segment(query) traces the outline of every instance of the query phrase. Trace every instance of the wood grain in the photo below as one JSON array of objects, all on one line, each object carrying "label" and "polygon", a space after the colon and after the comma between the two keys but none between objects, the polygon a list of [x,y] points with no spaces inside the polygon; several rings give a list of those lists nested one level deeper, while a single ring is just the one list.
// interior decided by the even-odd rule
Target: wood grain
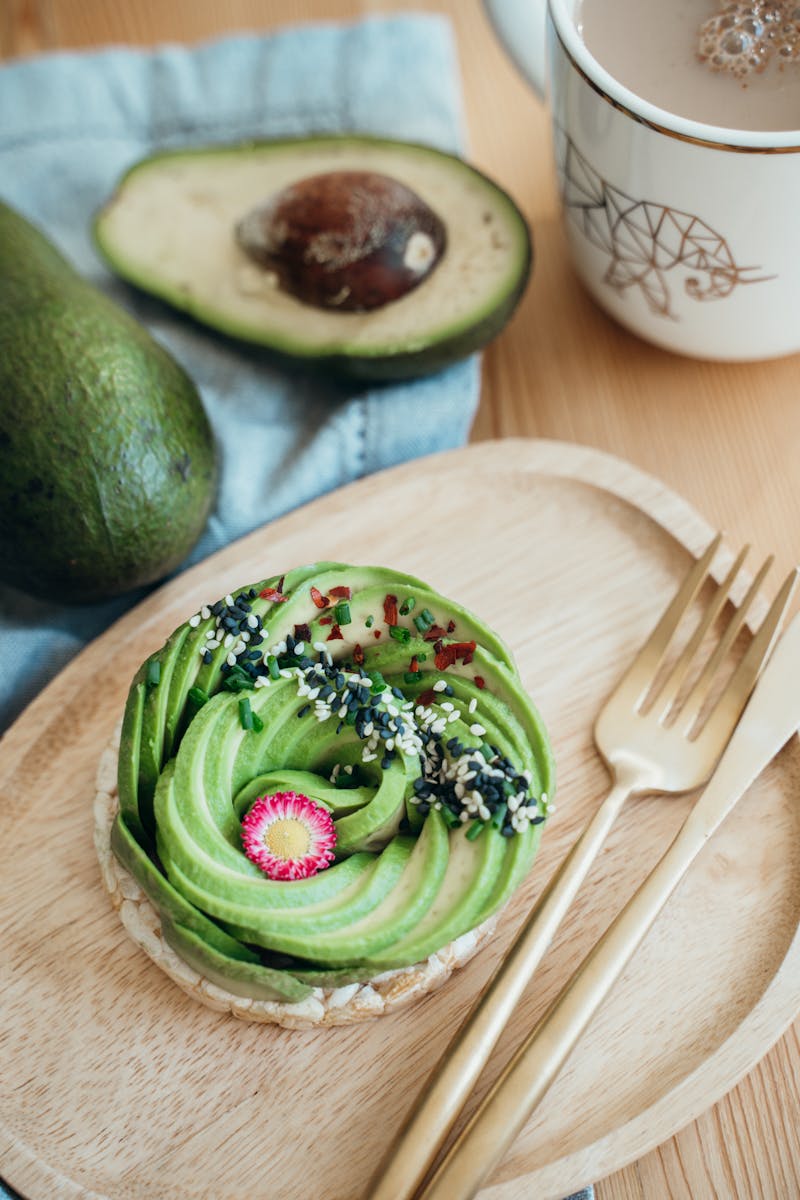
[{"label": "wood grain", "polygon": [[[265,1140],[283,1200],[307,1196],[308,1165],[293,1143],[313,1133],[317,1200],[360,1198],[385,1143],[385,1131],[401,1122],[449,1034],[491,972],[520,919],[593,810],[605,777],[590,736],[593,716],[711,531],[685,502],[620,460],[566,444],[505,439],[419,462],[362,481],[257,531],[166,585],[86,649],[36,700],[0,743],[0,910],[8,915],[0,937],[0,959],[13,967],[2,986],[7,1100],[0,1102],[0,1158],[11,1182],[34,1200],[54,1195],[123,1199],[168,1194],[172,1200],[255,1200],[275,1193],[264,1177]],[[365,521],[357,556],[418,573],[474,608],[513,646],[524,681],[550,725],[559,768],[558,816],[548,828],[539,862],[484,951],[437,993],[412,1008],[355,1028],[291,1032],[243,1025],[189,1001],[127,938],[102,888],[91,839],[93,776],[138,662],[200,604],[254,578],[322,557],[348,558],[356,516],[388,511],[408,513],[404,523]],[[747,795],[689,872],[537,1113],[483,1193],[487,1200],[554,1199],[652,1149],[715,1100],[761,1057],[789,1022],[800,998],[800,807],[800,743],[796,739]],[[691,799],[644,798],[623,814],[479,1087],[476,1099],[658,857],[688,811]],[[503,488],[502,520],[491,500]],[[772,1178],[785,1180],[783,1163],[775,1163]]]},{"label": "wood grain", "polygon": [[[751,540],[762,553],[774,548],[782,570],[800,559],[800,489],[796,485],[800,432],[800,360],[795,357],[768,363],[727,366],[682,359],[640,343],[597,310],[571,276],[556,215],[556,191],[546,114],[502,55],[477,3],[349,0],[136,0],[112,6],[104,0],[5,0],[0,5],[0,58],[114,43],[149,45],[169,38],[189,43],[237,30],[268,30],[286,22],[357,17],[366,13],[412,8],[444,12],[453,20],[460,55],[471,157],[511,191],[532,223],[538,253],[533,282],[514,321],[485,356],[483,397],[473,439],[522,435],[570,440],[610,450],[659,475],[737,542]],[[800,1027],[796,1024],[746,1081],[661,1148],[598,1185],[598,1200],[728,1200],[793,1200],[800,1195]]]}]

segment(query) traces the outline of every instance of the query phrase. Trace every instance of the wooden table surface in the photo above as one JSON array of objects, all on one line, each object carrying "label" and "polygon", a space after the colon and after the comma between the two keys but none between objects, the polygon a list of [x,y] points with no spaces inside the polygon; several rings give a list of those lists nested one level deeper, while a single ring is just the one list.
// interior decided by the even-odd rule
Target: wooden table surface
[{"label": "wooden table surface", "polygon": [[[570,273],[557,214],[557,197],[546,114],[500,51],[477,0],[410,3],[387,0],[132,0],[120,5],[100,0],[0,0],[0,58],[8,59],[49,50],[123,43],[145,45],[167,40],[190,43],[238,30],[267,30],[283,24],[413,8],[444,12],[453,20],[460,54],[471,159],[509,189],[532,224],[536,250],[535,277],[512,323],[486,354],[482,397],[473,439],[519,435],[576,441],[609,450],[656,475],[688,499],[735,544],[750,540],[759,554],[774,550],[781,572],[800,559],[800,358],[731,366],[679,358],[645,344],[614,325],[593,304]],[[796,1200],[800,1195],[800,1022],[796,1022],[756,1069],[713,1108],[646,1157],[597,1184],[598,1200],[723,1199]]]}]

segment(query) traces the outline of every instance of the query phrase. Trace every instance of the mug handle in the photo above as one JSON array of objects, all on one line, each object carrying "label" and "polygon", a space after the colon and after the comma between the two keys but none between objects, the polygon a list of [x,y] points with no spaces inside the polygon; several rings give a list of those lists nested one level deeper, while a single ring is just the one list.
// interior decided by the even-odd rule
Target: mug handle
[{"label": "mug handle", "polygon": [[494,30],[509,56],[540,98],[544,100],[546,75],[545,50],[546,37],[545,28],[547,0],[484,0],[484,6]]}]

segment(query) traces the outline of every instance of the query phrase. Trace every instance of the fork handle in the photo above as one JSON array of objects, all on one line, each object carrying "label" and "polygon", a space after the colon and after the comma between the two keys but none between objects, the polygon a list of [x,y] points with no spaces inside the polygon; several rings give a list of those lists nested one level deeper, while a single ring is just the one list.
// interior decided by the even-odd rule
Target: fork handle
[{"label": "fork handle", "polygon": [[615,783],[529,915],[501,966],[460,1030],[456,1034],[376,1174],[367,1193],[371,1200],[406,1200],[415,1195],[505,1027],[523,991],[544,954],[621,809],[633,789],[627,781]]}]

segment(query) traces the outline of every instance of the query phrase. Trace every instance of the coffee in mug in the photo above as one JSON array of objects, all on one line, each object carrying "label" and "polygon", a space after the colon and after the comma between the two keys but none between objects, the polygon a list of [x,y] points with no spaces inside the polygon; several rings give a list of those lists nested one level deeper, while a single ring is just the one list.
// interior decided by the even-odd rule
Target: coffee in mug
[{"label": "coffee in mug", "polygon": [[705,124],[748,130],[790,130],[800,128],[800,3],[796,0],[581,0],[576,13],[577,29],[591,55],[618,81],[641,98],[665,110]]}]

